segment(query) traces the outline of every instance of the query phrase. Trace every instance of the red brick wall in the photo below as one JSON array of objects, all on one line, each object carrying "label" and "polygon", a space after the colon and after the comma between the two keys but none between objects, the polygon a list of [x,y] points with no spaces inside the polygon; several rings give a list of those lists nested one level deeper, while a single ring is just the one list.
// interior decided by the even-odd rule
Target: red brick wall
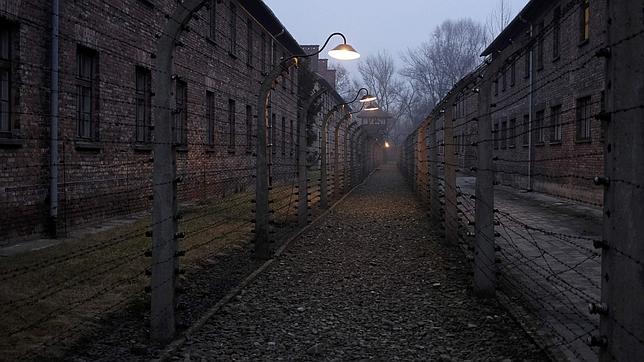
[{"label": "red brick wall", "polygon": [[[60,72],[60,190],[59,229],[149,209],[151,202],[151,145],[137,145],[135,140],[135,66],[153,67],[156,35],[176,5],[177,1],[110,0],[61,1]],[[246,105],[251,105],[253,114],[257,113],[257,96],[263,75],[260,71],[261,25],[253,22],[253,48],[247,49],[247,12],[237,3],[237,57],[229,55],[229,22],[230,0],[217,3],[217,37],[209,40],[207,9],[203,9],[189,22],[190,31],[179,37],[183,46],[177,49],[175,73],[187,83],[188,143],[186,148],[177,152],[177,172],[185,177],[178,190],[182,202],[221,197],[254,185],[255,145],[247,151],[246,132]],[[20,128],[25,142],[19,147],[1,147],[0,201],[5,209],[0,218],[0,241],[44,231],[47,223],[48,193],[49,122],[50,6],[48,2],[24,0],[14,19],[20,28],[20,67],[16,75],[20,80]],[[76,53],[79,44],[97,51],[99,66],[99,140],[88,148],[76,138]],[[285,134],[287,150],[283,155],[279,147],[275,155],[275,162],[294,171],[296,152],[290,153],[291,119],[297,126],[297,80],[292,87],[287,76],[274,87],[271,112],[276,114],[277,125],[275,144],[281,147],[281,139]],[[214,91],[216,115],[214,145],[207,145],[206,91]],[[229,147],[228,99],[236,101],[235,147]],[[276,60],[289,52],[275,41]],[[252,63],[247,62],[247,51],[253,52]],[[282,116],[288,129],[282,133]]]}]

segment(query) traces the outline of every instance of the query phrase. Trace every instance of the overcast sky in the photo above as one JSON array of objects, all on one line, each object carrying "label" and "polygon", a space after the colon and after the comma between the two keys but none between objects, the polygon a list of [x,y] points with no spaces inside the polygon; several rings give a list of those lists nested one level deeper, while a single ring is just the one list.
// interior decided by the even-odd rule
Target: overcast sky
[{"label": "overcast sky", "polygon": [[[264,0],[300,44],[321,44],[329,34],[338,31],[346,35],[349,43],[355,47],[363,56],[376,53],[381,49],[386,49],[396,57],[407,48],[416,46],[429,38],[433,29],[445,20],[467,17],[484,22],[493,7],[497,5],[500,0],[399,0],[395,1],[385,0]],[[509,0],[514,16],[529,0]],[[357,62],[342,62],[350,72],[357,72]],[[331,47],[338,45],[338,38],[331,43]]]}]

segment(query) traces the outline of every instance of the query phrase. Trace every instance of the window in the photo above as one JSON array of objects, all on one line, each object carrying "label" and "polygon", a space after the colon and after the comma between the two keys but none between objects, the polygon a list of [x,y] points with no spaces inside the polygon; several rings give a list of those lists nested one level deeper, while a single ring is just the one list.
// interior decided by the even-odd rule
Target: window
[{"label": "window", "polygon": [[292,118],[290,121],[290,156],[293,156],[294,154],[295,143],[294,141],[295,137],[294,122]]},{"label": "window", "polygon": [[264,73],[266,72],[267,52],[267,42],[265,33],[261,33],[261,72]]},{"label": "window", "polygon": [[274,154],[276,153],[275,140],[276,142],[276,115],[277,114],[273,113],[269,127],[270,127],[270,141],[269,143],[271,147],[271,153]]},{"label": "window", "polygon": [[13,46],[11,28],[8,24],[4,23],[0,25],[0,135],[10,135],[13,131],[14,126],[12,123],[12,108],[12,80],[13,76],[12,47]]},{"label": "window", "polygon": [[537,111],[535,117],[534,135],[536,143],[544,143],[545,141],[544,115],[545,113],[542,109],[541,111]]},{"label": "window", "polygon": [[[282,87],[285,91],[287,89],[286,85],[287,77],[290,76],[290,67],[289,69],[289,73],[282,76]],[[280,61],[282,61],[284,60],[286,56],[284,51],[282,51]]]},{"label": "window", "polygon": [[282,117],[281,122],[282,120],[281,124],[282,130],[281,128],[282,133],[281,146],[281,151],[282,155],[285,155],[286,153],[286,144],[287,134],[286,121],[285,117]]},{"label": "window", "polygon": [[542,70],[544,66],[544,44],[545,40],[544,21],[541,21],[538,26],[538,32],[537,55],[537,68],[538,70]]},{"label": "window", "polygon": [[494,150],[499,149],[499,124],[497,123],[494,124],[493,136],[494,142]]},{"label": "window", "polygon": [[584,42],[588,41],[590,33],[590,4],[589,0],[581,0],[580,9],[580,42]]},{"label": "window", "polygon": [[576,119],[576,137],[578,141],[589,141],[591,138],[591,97],[589,96],[577,100]]},{"label": "window", "polygon": [[207,130],[206,134],[207,134],[206,144],[212,147],[215,143],[215,96],[213,92],[207,91],[206,94],[206,114]]},{"label": "window", "polygon": [[277,53],[275,43],[272,39],[270,43],[271,53],[271,66],[275,65],[276,63],[276,59]]},{"label": "window", "polygon": [[505,121],[501,123],[501,147],[502,149],[506,149],[507,147],[507,121],[506,123]]},{"label": "window", "polygon": [[530,77],[531,65],[531,53],[529,49],[526,49],[526,52],[524,58],[524,78],[526,78],[526,79]]},{"label": "window", "polygon": [[553,19],[553,60],[559,59],[560,55],[560,36],[561,8],[557,6],[554,10]]},{"label": "window", "polygon": [[136,141],[140,143],[145,143],[150,142],[151,138],[151,73],[149,69],[136,66],[136,90],[135,99],[136,109],[135,113],[136,117]]},{"label": "window", "polygon": [[82,139],[98,141],[98,119],[97,115],[98,95],[98,86],[97,82],[98,68],[98,59],[96,51],[83,47],[79,47],[77,51],[77,118],[78,122],[77,127],[77,136]]},{"label": "window", "polygon": [[507,71],[505,67],[502,72],[502,91],[505,92],[507,88],[507,79],[506,75]]},{"label": "window", "polygon": [[499,84],[498,75],[497,78],[494,82],[494,92],[495,96],[498,96],[499,90]]},{"label": "window", "polygon": [[516,63],[514,60],[511,62],[510,69],[510,86],[512,87],[515,85],[516,81]]},{"label": "window", "polygon": [[247,151],[250,152],[252,151],[253,141],[253,121],[252,108],[249,104],[246,107],[246,143]]},{"label": "window", "polygon": [[237,49],[237,10],[235,5],[231,1],[230,6],[230,11],[229,15],[230,15],[229,23],[230,29],[229,28],[230,40],[230,48],[229,50],[231,54],[236,55]]},{"label": "window", "polygon": [[174,141],[176,145],[184,146],[187,145],[187,86],[186,82],[177,79],[176,84],[175,102],[174,121]]},{"label": "window", "polygon": [[252,65],[253,61],[254,43],[252,18],[249,17],[247,20],[247,63],[248,65]]},{"label": "window", "polygon": [[529,115],[524,115],[523,118],[523,132],[522,136],[523,144],[527,146],[529,144],[530,126],[530,120]]},{"label": "window", "polygon": [[294,90],[295,76],[296,72],[294,71],[294,67],[290,67],[289,70],[290,88],[290,93],[293,94],[294,94]]},{"label": "window", "polygon": [[210,39],[214,41],[216,40],[216,4],[217,0],[210,0],[208,9],[209,35],[209,39]]},{"label": "window", "polygon": [[508,147],[513,149],[516,145],[516,119],[511,119],[509,123],[509,130]]},{"label": "window", "polygon": [[550,142],[552,143],[561,142],[562,138],[561,112],[561,106],[559,105],[551,108],[551,133]]},{"label": "window", "polygon": [[229,122],[228,133],[229,137],[228,146],[229,151],[234,152],[236,144],[236,107],[235,100],[229,98],[228,105],[228,124]]}]

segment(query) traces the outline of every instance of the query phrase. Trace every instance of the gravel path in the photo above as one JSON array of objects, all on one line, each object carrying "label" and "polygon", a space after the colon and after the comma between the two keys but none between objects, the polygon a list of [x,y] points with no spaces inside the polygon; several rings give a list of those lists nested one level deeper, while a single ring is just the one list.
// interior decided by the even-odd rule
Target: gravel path
[{"label": "gravel path", "polygon": [[261,275],[231,303],[211,319],[176,352],[172,359],[191,360],[342,360],[352,359],[403,360],[545,360],[544,356],[503,309],[494,301],[477,300],[468,291],[469,280],[465,258],[457,247],[445,245],[430,229],[426,215],[393,165],[385,165],[340,205],[321,223],[296,240],[275,264]]}]

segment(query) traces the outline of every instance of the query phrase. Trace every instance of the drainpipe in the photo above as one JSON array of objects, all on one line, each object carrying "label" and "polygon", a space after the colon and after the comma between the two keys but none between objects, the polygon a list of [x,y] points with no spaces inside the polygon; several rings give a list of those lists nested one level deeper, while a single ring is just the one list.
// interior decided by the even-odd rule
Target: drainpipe
[{"label": "drainpipe", "polygon": [[[529,56],[529,92],[528,96],[529,108],[529,117],[528,134],[529,140],[528,147],[528,181],[527,190],[532,192],[532,177],[533,169],[532,171],[533,143],[532,131],[533,117],[533,60],[534,62],[533,53],[534,48],[535,47],[531,46]],[[530,39],[532,42],[533,36],[533,26],[534,25],[530,24]]]},{"label": "drainpipe", "polygon": [[58,157],[59,109],[59,0],[52,0],[52,16],[51,20],[52,24],[51,53],[51,76],[50,109],[51,118],[50,129],[50,199],[49,212],[52,237],[57,237],[58,199]]}]

